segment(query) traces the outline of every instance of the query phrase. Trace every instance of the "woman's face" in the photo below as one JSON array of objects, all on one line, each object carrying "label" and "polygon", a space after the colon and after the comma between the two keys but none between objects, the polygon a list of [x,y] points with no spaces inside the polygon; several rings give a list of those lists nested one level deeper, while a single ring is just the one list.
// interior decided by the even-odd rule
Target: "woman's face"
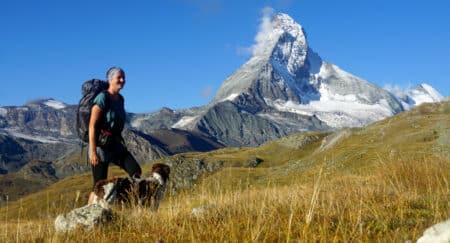
[{"label": "woman's face", "polygon": [[119,71],[118,70],[113,76],[111,80],[109,80],[109,83],[112,89],[119,91],[120,90],[124,87],[126,81],[125,80],[125,74]]}]

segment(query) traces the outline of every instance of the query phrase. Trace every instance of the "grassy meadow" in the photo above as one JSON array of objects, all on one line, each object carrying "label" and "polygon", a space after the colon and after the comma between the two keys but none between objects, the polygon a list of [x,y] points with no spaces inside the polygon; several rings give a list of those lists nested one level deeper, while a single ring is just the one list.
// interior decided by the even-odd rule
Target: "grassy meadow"
[{"label": "grassy meadow", "polygon": [[[90,231],[77,230],[67,234],[57,234],[54,230],[54,219],[58,215],[85,204],[91,184],[90,173],[64,179],[43,190],[7,204],[0,209],[0,242],[155,242],[159,240],[166,242],[255,242],[353,242],[366,241],[397,242],[414,241],[423,234],[424,230],[433,224],[450,218],[450,102],[436,104],[427,104],[363,128],[345,129],[334,132],[316,132],[296,134],[268,143],[256,148],[226,148],[205,153],[189,153],[181,155],[187,163],[193,159],[200,159],[208,163],[222,162],[224,166],[215,171],[202,174],[190,188],[168,191],[157,214],[143,208],[114,208],[114,221]],[[248,166],[248,161],[257,157],[261,162],[256,167]],[[110,170],[110,175],[126,175],[115,168]],[[144,171],[148,171],[151,164],[143,166]],[[164,162],[174,158],[167,158],[155,162]]]}]

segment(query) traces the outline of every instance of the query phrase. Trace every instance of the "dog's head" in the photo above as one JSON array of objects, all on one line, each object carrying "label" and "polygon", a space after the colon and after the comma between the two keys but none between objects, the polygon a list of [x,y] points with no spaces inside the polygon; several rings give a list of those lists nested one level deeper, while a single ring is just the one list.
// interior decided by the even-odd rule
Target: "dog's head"
[{"label": "dog's head", "polygon": [[159,176],[162,181],[162,183],[160,184],[164,184],[168,181],[170,172],[170,168],[168,165],[160,163],[157,163],[152,166],[151,174],[150,178],[151,177]]}]

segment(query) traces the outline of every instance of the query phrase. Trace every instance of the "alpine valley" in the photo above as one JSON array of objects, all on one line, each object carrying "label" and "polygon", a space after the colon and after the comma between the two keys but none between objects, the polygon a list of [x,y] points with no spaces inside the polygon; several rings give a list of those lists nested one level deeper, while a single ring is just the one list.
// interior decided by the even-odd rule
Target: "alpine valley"
[{"label": "alpine valley", "polygon": [[[179,110],[164,108],[154,113],[142,114],[129,113],[126,128],[123,135],[128,147],[139,162],[144,164],[160,158],[184,152],[199,151],[208,151],[224,147],[258,146],[265,143],[294,133],[314,131],[334,131],[349,127],[362,127],[404,111],[409,110],[424,102],[438,102],[444,99],[431,85],[421,84],[415,89],[395,94],[343,70],[331,63],[324,61],[309,45],[304,29],[286,14],[277,14],[272,18],[267,31],[255,47],[251,58],[223,82],[214,99],[205,106]],[[0,107],[0,175],[0,198],[16,199],[24,195],[43,188],[56,181],[66,177],[88,171],[85,145],[79,143],[75,131],[76,106],[52,99],[34,100],[22,106]],[[35,187],[24,190],[22,186],[32,182]]]}]

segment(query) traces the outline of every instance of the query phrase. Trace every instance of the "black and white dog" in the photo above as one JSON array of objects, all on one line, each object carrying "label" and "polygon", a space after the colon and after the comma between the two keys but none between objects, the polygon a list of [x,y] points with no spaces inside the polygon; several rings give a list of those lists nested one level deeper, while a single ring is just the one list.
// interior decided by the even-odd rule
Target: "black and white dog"
[{"label": "black and white dog", "polygon": [[97,204],[104,208],[109,208],[111,204],[119,202],[120,203],[130,204],[134,203],[145,206],[150,206],[155,211],[158,209],[160,201],[162,200],[170,172],[170,167],[164,164],[158,163],[152,166],[151,175],[144,179],[115,177],[110,179],[105,179],[98,182],[97,183],[94,188],[94,197],[93,204]]}]

